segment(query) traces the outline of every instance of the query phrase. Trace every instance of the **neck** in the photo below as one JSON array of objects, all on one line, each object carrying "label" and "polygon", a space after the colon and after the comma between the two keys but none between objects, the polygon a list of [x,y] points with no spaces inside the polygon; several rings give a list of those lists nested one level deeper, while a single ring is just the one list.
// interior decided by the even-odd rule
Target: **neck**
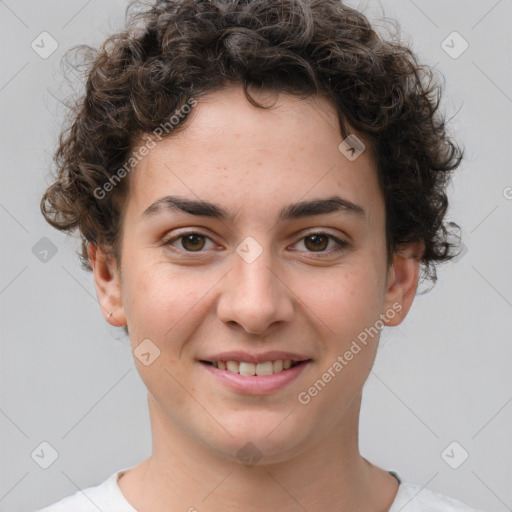
[{"label": "neck", "polygon": [[396,480],[386,472],[372,465],[358,453],[358,427],[361,396],[344,412],[342,421],[315,444],[307,440],[303,443],[307,448],[298,448],[291,454],[266,462],[264,457],[250,466],[217,453],[188,435],[164,417],[156,404],[149,398],[153,445],[153,452],[150,457],[124,475],[118,485],[126,498],[137,510],[168,511],[170,503],[177,510],[186,510],[191,512],[255,510],[279,509],[284,512],[303,510],[310,512],[332,510],[335,502],[337,510],[366,511],[387,510],[393,502],[398,486]]}]

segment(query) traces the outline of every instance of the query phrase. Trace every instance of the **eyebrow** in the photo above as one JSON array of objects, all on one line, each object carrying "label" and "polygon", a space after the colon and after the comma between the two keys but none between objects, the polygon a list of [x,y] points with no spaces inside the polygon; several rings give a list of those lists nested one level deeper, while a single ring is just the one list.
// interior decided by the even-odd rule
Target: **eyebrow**
[{"label": "eyebrow", "polygon": [[[181,211],[192,215],[208,217],[214,218],[225,221],[233,221],[236,216],[237,212],[232,212],[225,209],[219,205],[203,200],[195,200],[174,196],[165,196],[160,198],[150,205],[142,214],[143,217],[151,217],[165,211]],[[285,206],[281,211],[279,215],[279,221],[297,219],[310,216],[340,212],[352,214],[360,218],[364,218],[366,214],[365,210],[361,206],[339,196],[333,196],[328,198],[308,201],[303,201]]]}]

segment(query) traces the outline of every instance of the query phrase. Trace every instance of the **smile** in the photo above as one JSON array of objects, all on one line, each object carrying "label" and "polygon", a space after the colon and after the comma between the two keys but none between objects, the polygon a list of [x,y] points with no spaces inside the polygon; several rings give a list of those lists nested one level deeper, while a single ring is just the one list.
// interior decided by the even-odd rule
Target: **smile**
[{"label": "smile", "polygon": [[294,382],[312,362],[310,358],[297,359],[302,356],[296,355],[296,359],[273,359],[282,356],[268,354],[251,357],[257,360],[249,363],[250,356],[232,353],[216,357],[214,361],[204,360],[199,360],[200,365],[214,381],[240,394],[249,395],[266,395],[275,393]]},{"label": "smile", "polygon": [[288,359],[283,360],[278,360],[256,363],[230,360],[228,361],[217,361],[213,362],[207,361],[202,361],[205,363],[222,370],[226,370],[232,373],[248,376],[261,376],[270,375],[281,372],[305,361],[296,361]]}]

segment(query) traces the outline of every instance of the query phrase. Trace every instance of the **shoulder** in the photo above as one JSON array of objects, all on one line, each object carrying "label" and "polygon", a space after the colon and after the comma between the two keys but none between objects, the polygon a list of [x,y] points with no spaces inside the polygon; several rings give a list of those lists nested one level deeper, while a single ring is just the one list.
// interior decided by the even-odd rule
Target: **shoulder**
[{"label": "shoulder", "polygon": [[73,494],[65,497],[58,501],[34,512],[95,512],[99,510],[103,512],[138,512],[128,504],[121,493],[117,484],[117,480],[119,475],[123,470],[114,473],[99,485],[88,487]]},{"label": "shoulder", "polygon": [[403,482],[400,486],[397,495],[389,512],[476,512],[480,512],[475,509],[458,500],[440,494],[412,483]]}]

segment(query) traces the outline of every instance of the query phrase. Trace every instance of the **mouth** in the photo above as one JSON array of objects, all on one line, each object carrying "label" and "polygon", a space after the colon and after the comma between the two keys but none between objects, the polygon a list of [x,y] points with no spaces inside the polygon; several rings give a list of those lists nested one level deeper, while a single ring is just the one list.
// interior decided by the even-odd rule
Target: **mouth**
[{"label": "mouth", "polygon": [[314,360],[306,355],[293,352],[274,350],[259,354],[236,350],[213,355],[205,355],[196,361],[214,381],[239,394],[248,395],[268,395],[278,392],[297,380]]},{"label": "mouth", "polygon": [[224,361],[220,360],[216,361],[211,361],[201,360],[200,362],[211,367],[237,374],[245,376],[266,376],[284,372],[296,366],[306,364],[310,359],[301,360],[283,359],[278,359],[255,363],[251,362],[230,360]]}]

